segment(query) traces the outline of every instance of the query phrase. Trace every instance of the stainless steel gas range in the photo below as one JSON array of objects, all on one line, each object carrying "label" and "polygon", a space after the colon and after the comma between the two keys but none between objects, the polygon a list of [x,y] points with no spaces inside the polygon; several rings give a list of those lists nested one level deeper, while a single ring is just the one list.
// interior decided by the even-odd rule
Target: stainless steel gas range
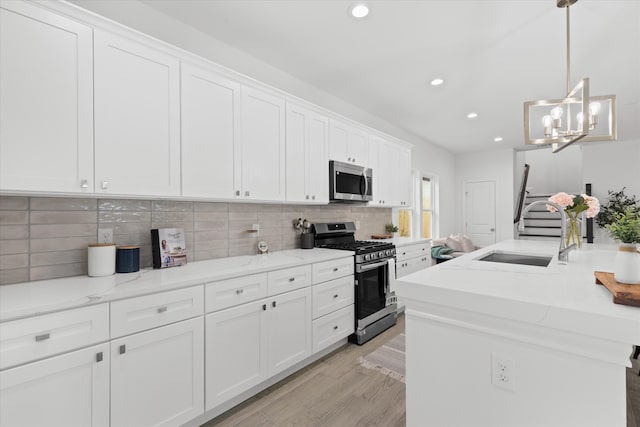
[{"label": "stainless steel gas range", "polygon": [[354,252],[355,288],[355,333],[350,337],[351,341],[361,345],[395,324],[397,316],[397,308],[395,292],[390,291],[390,274],[394,274],[393,265],[389,260],[395,260],[395,246],[390,242],[355,241],[355,224],[351,222],[338,222],[334,223],[313,223],[313,231],[315,238],[315,246],[332,249],[347,250]]}]

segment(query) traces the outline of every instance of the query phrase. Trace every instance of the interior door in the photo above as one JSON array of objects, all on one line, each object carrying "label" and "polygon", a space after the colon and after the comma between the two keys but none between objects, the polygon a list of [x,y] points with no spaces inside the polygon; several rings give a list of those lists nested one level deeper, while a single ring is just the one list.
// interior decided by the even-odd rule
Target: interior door
[{"label": "interior door", "polygon": [[495,181],[475,181],[473,182],[465,182],[464,216],[465,224],[465,234],[471,238],[476,245],[481,246],[493,245],[496,241],[496,233],[495,224],[496,212],[495,189]]}]

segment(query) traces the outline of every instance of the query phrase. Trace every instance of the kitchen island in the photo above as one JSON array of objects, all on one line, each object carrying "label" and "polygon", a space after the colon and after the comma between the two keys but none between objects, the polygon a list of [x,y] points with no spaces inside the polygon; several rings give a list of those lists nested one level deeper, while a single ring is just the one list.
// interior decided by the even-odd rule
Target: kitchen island
[{"label": "kitchen island", "polygon": [[[640,308],[614,304],[607,289],[595,283],[594,271],[612,271],[616,247],[609,245],[583,245],[582,249],[570,253],[569,264],[558,264],[558,242],[513,240],[502,242],[398,279],[395,290],[406,303],[407,371],[407,426],[595,426],[626,427],[625,375],[633,345],[640,344]],[[482,257],[493,251],[509,251],[553,258],[547,267],[480,261]]]}]

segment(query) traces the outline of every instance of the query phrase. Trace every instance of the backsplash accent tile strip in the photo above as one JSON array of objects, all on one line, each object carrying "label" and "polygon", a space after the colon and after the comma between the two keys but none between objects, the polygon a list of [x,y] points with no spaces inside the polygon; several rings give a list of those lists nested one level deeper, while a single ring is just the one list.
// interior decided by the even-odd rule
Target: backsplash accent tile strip
[{"label": "backsplash accent tile strip", "polygon": [[[292,227],[293,218],[305,218],[312,222],[359,221],[360,228],[356,233],[356,239],[369,239],[371,235],[383,233],[385,224],[391,221],[391,208],[370,208],[348,205],[328,205],[318,206],[254,203],[230,203],[151,200],[0,196],[0,285],[87,274],[87,245],[96,242],[98,228],[113,228],[114,242],[119,245],[139,245],[141,249],[141,268],[150,268],[152,264],[150,228],[184,228],[189,261],[204,260],[232,256],[256,254],[258,240],[267,241],[271,252],[299,248],[299,232]],[[253,224],[260,224],[257,232],[251,231]]]}]

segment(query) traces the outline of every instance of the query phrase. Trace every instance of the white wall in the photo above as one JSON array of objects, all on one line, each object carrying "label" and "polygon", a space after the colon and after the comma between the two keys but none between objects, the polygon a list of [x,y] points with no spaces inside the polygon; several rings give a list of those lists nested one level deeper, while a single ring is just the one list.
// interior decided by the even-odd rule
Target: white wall
[{"label": "white wall", "polygon": [[583,184],[582,175],[582,145],[578,144],[569,147],[557,153],[553,153],[549,147],[541,148],[525,152],[525,162],[530,165],[529,177],[527,185],[528,191],[533,195],[550,195],[563,191],[571,194],[576,193],[583,193],[585,188]]},{"label": "white wall", "polygon": [[[640,141],[624,141],[601,143],[592,143],[584,144],[582,152],[583,182],[592,184],[592,192],[602,203],[606,202],[608,190],[618,191],[625,187],[625,195],[640,197]],[[606,232],[594,224],[595,243],[614,243]]]},{"label": "white wall", "polygon": [[516,161],[515,153],[511,148],[492,151],[457,155],[455,159],[456,169],[456,178],[455,223],[457,227],[456,232],[464,232],[463,205],[464,183],[468,181],[495,181],[496,185],[496,241],[513,238],[514,195],[516,183],[514,183],[514,169]]}]

